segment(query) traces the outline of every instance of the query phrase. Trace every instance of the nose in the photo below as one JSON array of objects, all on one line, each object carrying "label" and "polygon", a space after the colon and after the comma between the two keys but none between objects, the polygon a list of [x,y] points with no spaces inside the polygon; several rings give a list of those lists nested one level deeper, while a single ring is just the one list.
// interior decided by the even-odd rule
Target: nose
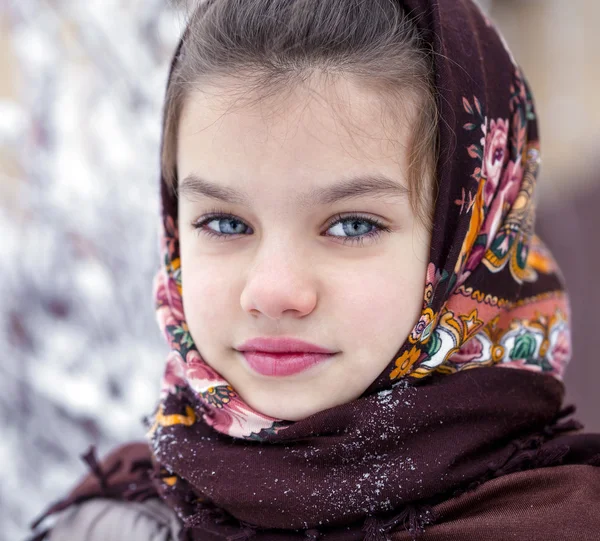
[{"label": "nose", "polygon": [[278,246],[263,249],[256,258],[247,275],[247,279],[241,295],[240,302],[243,309],[254,316],[263,315],[271,319],[280,320],[285,314],[297,318],[303,317],[314,311],[317,301],[317,295],[316,286],[306,261],[302,264],[302,255]]}]

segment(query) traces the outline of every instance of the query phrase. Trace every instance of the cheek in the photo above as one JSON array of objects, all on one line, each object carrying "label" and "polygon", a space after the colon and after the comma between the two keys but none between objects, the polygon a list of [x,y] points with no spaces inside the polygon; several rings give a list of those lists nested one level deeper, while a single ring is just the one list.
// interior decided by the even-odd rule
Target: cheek
[{"label": "cheek", "polygon": [[[182,256],[182,282],[184,310],[188,324],[193,335],[213,327],[220,321],[227,321],[226,315],[230,308],[235,309],[234,287],[235,273],[229,272],[221,265],[211,263],[210,258],[195,258]],[[225,317],[216,317],[218,314],[225,314]]]},{"label": "cheek", "polygon": [[371,267],[368,273],[346,274],[344,280],[338,280],[328,288],[330,292],[330,298],[336,306],[335,311],[338,320],[342,326],[339,330],[355,342],[352,349],[359,350],[372,351],[373,347],[400,345],[406,338],[417,321],[421,311],[426,269],[424,264],[415,264],[414,268],[409,269],[406,261],[403,267],[391,264],[375,269]]}]

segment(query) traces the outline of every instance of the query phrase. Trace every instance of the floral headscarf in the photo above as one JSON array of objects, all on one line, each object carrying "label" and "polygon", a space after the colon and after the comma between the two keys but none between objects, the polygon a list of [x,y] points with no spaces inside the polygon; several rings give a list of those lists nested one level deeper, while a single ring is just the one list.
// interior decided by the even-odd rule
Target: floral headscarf
[{"label": "floral headscarf", "polygon": [[[528,85],[499,33],[471,0],[407,0],[402,4],[435,52],[435,80],[439,96],[441,153],[437,170],[439,194],[436,202],[430,258],[424,288],[422,314],[402,346],[372,385],[356,400],[295,422],[272,418],[250,408],[234,388],[201,357],[187,326],[183,307],[176,201],[162,178],[162,261],[154,287],[158,321],[170,347],[160,400],[148,435],[155,461],[161,468],[159,491],[191,531],[223,531],[270,535],[270,529],[304,529],[306,535],[320,526],[333,528],[359,521],[358,530],[375,535],[369,517],[400,509],[406,519],[409,507],[490,475],[490,464],[504,464],[513,454],[505,442],[543,428],[558,415],[564,390],[560,381],[570,357],[569,306],[558,268],[539,238],[534,235],[534,190],[540,162],[536,115]],[[423,525],[432,519],[425,510],[418,515]],[[540,446],[550,434],[535,440]],[[340,539],[352,539],[348,529]],[[181,44],[172,62],[176,67]]]},{"label": "floral headscarf", "polygon": [[[441,112],[440,135],[442,152],[438,168],[439,190],[436,206],[430,258],[425,282],[422,314],[403,345],[371,387],[365,391],[365,396],[386,388],[403,379],[419,379],[437,373],[449,374],[480,367],[514,368],[552,375],[561,380],[570,357],[569,304],[556,263],[534,231],[534,190],[540,164],[540,156],[535,109],[527,83],[500,35],[472,2],[466,1],[406,2],[406,9],[416,14],[415,19],[428,26],[421,31],[435,37],[437,80],[445,82],[439,87]],[[262,430],[275,429],[282,423],[252,410],[226,381],[202,359],[188,329],[183,308],[176,201],[163,182],[162,264],[155,278],[155,298],[159,325],[171,347],[164,379],[163,396],[173,393],[178,386],[189,386],[214,415],[203,420],[218,431],[239,438],[254,438]],[[457,21],[469,21],[469,32],[460,31],[452,25]]]}]

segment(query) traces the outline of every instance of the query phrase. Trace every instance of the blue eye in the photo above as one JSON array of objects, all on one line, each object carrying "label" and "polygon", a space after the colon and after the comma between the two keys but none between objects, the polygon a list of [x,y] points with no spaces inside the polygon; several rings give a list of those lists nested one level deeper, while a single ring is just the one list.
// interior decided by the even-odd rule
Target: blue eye
[{"label": "blue eye", "polygon": [[[377,238],[384,232],[391,232],[391,229],[373,217],[367,217],[356,214],[344,215],[337,214],[330,222],[326,231],[334,230],[336,234],[328,234],[324,236],[340,238],[344,244],[363,244],[365,239],[371,240]],[[229,214],[219,212],[203,217],[200,221],[195,221],[192,225],[197,232],[211,237],[223,239],[237,235],[245,235],[253,231],[241,219]]]}]

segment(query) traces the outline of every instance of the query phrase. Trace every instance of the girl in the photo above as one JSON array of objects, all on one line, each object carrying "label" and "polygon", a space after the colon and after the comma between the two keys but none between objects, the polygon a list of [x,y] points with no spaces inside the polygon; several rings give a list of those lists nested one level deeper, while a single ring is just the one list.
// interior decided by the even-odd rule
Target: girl
[{"label": "girl", "polygon": [[163,259],[154,288],[159,325],[171,347],[158,406],[148,422],[148,444],[125,444],[99,464],[92,449],[85,457],[93,473],[43,515],[61,512],[54,527],[37,535],[50,540],[282,540],[287,539],[376,540],[594,539],[600,529],[600,435],[584,434],[563,403],[562,377],[570,356],[569,306],[557,265],[534,232],[533,192],[540,162],[535,108],[526,81],[499,34],[470,0],[216,0],[200,3],[190,20],[172,62],[164,110],[161,190]]}]

